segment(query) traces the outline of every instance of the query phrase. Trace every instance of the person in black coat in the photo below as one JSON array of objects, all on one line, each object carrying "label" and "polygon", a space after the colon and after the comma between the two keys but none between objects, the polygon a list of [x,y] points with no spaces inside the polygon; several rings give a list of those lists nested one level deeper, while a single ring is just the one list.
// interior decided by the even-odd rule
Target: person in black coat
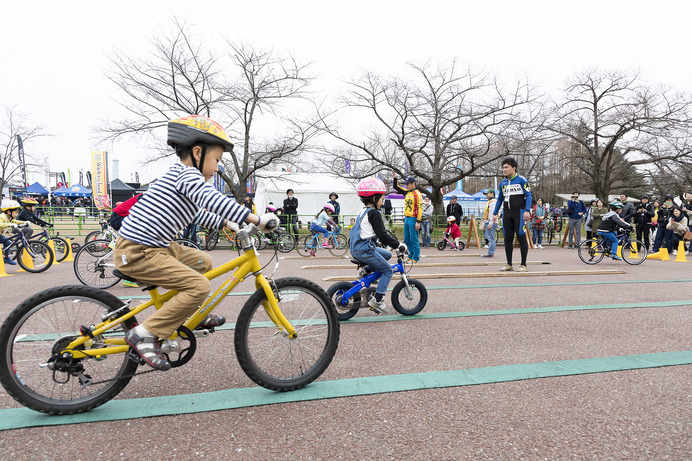
[{"label": "person in black coat", "polygon": [[647,251],[650,249],[650,238],[651,220],[655,214],[653,204],[649,203],[649,197],[645,194],[641,199],[641,203],[637,205],[633,221],[636,228],[636,237],[638,241],[643,241]]},{"label": "person in black coat", "polygon": [[451,216],[455,217],[455,221],[457,224],[461,223],[461,219],[463,215],[463,210],[460,204],[457,203],[457,196],[453,195],[450,202],[446,208],[446,215],[447,217]]},{"label": "person in black coat", "polygon": [[293,189],[288,189],[286,193],[287,197],[283,203],[283,210],[287,217],[287,222],[291,224],[291,227],[294,235],[298,235],[297,220],[297,214],[298,200],[294,197],[294,193]]},{"label": "person in black coat", "polygon": [[620,200],[623,204],[623,208],[621,212],[620,217],[623,221],[627,222],[628,224],[631,223],[633,218],[636,213],[635,208],[633,204],[627,201],[628,196],[622,192],[620,195]]}]

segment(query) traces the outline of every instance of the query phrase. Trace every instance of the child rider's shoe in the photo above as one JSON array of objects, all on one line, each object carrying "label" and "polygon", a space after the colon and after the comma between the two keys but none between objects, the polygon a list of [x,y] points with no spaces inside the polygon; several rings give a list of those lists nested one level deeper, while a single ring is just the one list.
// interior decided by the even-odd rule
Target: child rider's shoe
[{"label": "child rider's shoe", "polygon": [[622,258],[619,257],[615,255],[614,256],[613,254],[612,259],[618,261],[622,261]]},{"label": "child rider's shoe", "polygon": [[166,371],[171,368],[171,364],[161,352],[160,345],[158,338],[151,336],[141,336],[136,330],[142,326],[138,326],[126,332],[125,339],[126,343],[148,364],[156,370]]},{"label": "child rider's shoe", "polygon": [[212,314],[208,314],[202,321],[198,326],[198,328],[218,327],[225,324],[226,320],[224,316]]},{"label": "child rider's shoe", "polygon": [[2,259],[4,259],[4,263],[10,265],[17,265],[17,263],[11,259],[7,257],[6,257]]},{"label": "child rider's shoe", "polygon": [[382,300],[378,302],[375,298],[374,296],[373,296],[369,299],[368,304],[373,311],[377,314],[384,313],[384,314],[388,313],[388,309],[386,305],[385,304],[384,300]]},{"label": "child rider's shoe", "polygon": [[324,242],[326,243],[323,243],[322,247],[328,249],[332,248],[332,247],[328,242]]}]

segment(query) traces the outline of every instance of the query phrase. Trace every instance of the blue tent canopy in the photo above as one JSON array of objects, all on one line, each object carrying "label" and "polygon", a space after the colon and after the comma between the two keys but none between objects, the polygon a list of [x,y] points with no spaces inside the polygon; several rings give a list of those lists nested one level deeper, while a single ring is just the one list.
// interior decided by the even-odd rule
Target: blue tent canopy
[{"label": "blue tent canopy", "polygon": [[444,201],[445,200],[451,200],[452,195],[453,196],[457,196],[458,200],[472,199],[471,198],[472,196],[464,191],[459,189],[454,189],[456,190],[451,191],[443,196]]},{"label": "blue tent canopy", "polygon": [[88,189],[80,184],[76,184],[68,188],[64,186],[60,188],[53,191],[53,195],[64,197],[84,197],[92,195],[92,190]]},{"label": "blue tent canopy", "polygon": [[46,196],[47,196],[49,192],[45,187],[38,182],[36,182],[27,187],[25,194],[27,195]]}]

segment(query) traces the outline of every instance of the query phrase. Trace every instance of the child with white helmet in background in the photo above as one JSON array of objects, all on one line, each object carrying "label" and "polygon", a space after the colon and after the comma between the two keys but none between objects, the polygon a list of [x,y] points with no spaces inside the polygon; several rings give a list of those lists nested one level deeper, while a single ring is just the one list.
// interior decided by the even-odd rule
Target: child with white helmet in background
[{"label": "child with white helmet in background", "polygon": [[16,262],[9,258],[4,252],[4,246],[9,245],[10,240],[2,235],[7,229],[13,228],[24,227],[20,230],[25,234],[26,239],[30,237],[33,231],[28,226],[31,224],[27,221],[17,220],[21,206],[16,200],[3,200],[1,205],[2,213],[0,216],[0,243],[3,247],[3,257],[4,263],[11,265],[16,265]]},{"label": "child with white helmet in background", "polygon": [[448,236],[454,239],[454,244],[456,249],[459,250],[459,240],[461,236],[461,232],[459,227],[456,222],[456,218],[454,216],[450,216],[447,218],[448,226],[445,232]]},{"label": "child with white helmet in background", "polygon": [[403,253],[408,249],[405,244],[401,243],[391,234],[386,231],[382,215],[379,210],[383,203],[386,192],[386,188],[383,182],[376,178],[367,178],[360,181],[357,187],[357,192],[365,206],[364,210],[360,212],[350,232],[350,249],[352,257],[366,264],[368,270],[379,271],[381,275],[374,294],[367,303],[375,313],[387,313],[388,309],[384,302],[384,297],[393,274],[393,270],[387,261],[392,257],[390,250],[376,246],[375,242],[378,240],[389,247],[396,248]]}]

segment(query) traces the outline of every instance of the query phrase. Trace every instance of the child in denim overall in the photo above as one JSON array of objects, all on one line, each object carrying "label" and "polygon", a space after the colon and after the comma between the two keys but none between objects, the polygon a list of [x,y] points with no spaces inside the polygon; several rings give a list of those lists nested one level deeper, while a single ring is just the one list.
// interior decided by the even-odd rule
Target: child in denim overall
[{"label": "child in denim overall", "polygon": [[384,244],[397,249],[402,252],[406,252],[406,245],[401,243],[394,237],[386,232],[383,219],[379,210],[382,205],[386,188],[381,180],[374,178],[369,178],[361,181],[357,188],[357,192],[366,207],[358,216],[355,223],[350,232],[350,250],[353,258],[357,259],[366,264],[367,269],[382,273],[374,294],[367,303],[376,314],[387,313],[388,309],[384,302],[384,297],[393,274],[393,270],[387,261],[392,257],[391,251],[378,247],[374,244],[378,239]]}]

